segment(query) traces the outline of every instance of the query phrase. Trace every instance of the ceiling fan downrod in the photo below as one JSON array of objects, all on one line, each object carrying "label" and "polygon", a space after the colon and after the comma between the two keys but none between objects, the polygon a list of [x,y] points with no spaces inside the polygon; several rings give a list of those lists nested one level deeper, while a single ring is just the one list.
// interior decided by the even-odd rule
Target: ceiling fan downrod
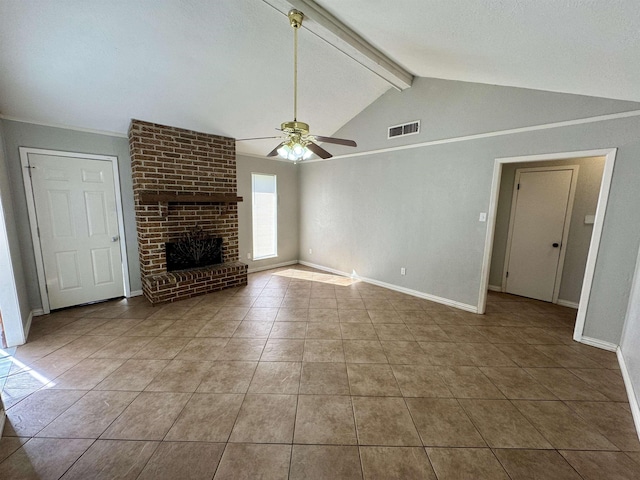
[{"label": "ceiling fan downrod", "polygon": [[277,155],[285,159],[291,160],[295,162],[308,159],[314,154],[324,159],[331,158],[331,154],[315,143],[317,141],[356,147],[356,143],[352,140],[341,139],[337,138],[314,135],[309,134],[309,124],[297,120],[297,102],[298,84],[297,80],[298,54],[298,30],[302,25],[304,17],[303,13],[297,10],[293,9],[288,12],[287,16],[291,26],[294,30],[294,82],[293,120],[281,123],[281,130],[287,137],[275,148],[267,154],[267,157],[273,157]]},{"label": "ceiling fan downrod", "polygon": [[297,120],[297,75],[298,41],[298,29],[302,26],[302,22],[304,17],[303,13],[297,10],[293,9],[288,12],[288,16],[291,26],[294,30],[294,113],[293,117],[295,123]]},{"label": "ceiling fan downrod", "polygon": [[303,122],[297,122],[297,98],[298,84],[297,79],[298,61],[298,31],[302,24],[304,18],[304,14],[297,10],[293,9],[288,12],[288,16],[291,26],[294,30],[294,79],[293,117],[293,121],[281,123],[282,132],[297,134],[300,136],[306,136],[309,132],[309,125]]}]

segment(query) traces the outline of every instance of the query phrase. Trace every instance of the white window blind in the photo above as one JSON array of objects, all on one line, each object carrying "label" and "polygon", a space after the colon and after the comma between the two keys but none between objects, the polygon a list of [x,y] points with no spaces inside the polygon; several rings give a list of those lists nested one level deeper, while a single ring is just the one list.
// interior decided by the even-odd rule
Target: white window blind
[{"label": "white window blind", "polygon": [[273,257],[277,255],[277,198],[276,175],[262,174],[252,173],[252,207],[253,229],[253,260],[264,258]]}]

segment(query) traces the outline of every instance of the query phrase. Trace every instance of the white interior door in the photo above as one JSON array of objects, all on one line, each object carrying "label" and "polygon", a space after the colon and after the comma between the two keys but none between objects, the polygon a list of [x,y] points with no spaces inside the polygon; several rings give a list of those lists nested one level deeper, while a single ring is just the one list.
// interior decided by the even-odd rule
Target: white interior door
[{"label": "white interior door", "polygon": [[572,169],[554,169],[541,171],[518,170],[516,174],[516,184],[513,201],[505,273],[505,292],[550,302],[556,300],[560,279],[563,244],[568,233],[571,201],[573,197],[572,193],[576,172]]},{"label": "white interior door", "polygon": [[29,154],[29,163],[32,188],[50,308],[54,309],[117,297],[124,295],[121,252],[113,170],[111,162],[99,160],[40,154]]}]

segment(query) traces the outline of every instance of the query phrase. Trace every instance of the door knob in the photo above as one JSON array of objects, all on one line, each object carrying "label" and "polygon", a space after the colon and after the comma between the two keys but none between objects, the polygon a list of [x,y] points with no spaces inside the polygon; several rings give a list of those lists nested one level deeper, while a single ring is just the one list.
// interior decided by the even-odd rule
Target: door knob
[{"label": "door knob", "polygon": [[554,248],[558,248],[559,247],[559,243],[553,243],[552,245]]},{"label": "door knob", "polygon": [[111,236],[111,241],[113,242],[117,242],[119,240],[119,236],[113,236],[112,238]]}]

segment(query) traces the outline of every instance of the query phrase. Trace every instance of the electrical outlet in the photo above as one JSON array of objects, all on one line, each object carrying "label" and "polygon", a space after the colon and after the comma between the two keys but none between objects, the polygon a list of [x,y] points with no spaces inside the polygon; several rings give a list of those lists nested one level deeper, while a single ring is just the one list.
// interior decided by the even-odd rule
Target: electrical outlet
[{"label": "electrical outlet", "polygon": [[247,255],[247,259],[249,259],[249,261],[252,257],[252,256],[251,252],[248,252]]},{"label": "electrical outlet", "polygon": [[405,267],[401,267],[401,275],[406,275],[406,269]]},{"label": "electrical outlet", "polygon": [[310,247],[309,249],[309,254],[312,254],[313,252],[313,251]]},{"label": "electrical outlet", "polygon": [[479,221],[482,222],[486,222],[487,218],[487,216],[486,212],[481,212],[479,216]]}]

